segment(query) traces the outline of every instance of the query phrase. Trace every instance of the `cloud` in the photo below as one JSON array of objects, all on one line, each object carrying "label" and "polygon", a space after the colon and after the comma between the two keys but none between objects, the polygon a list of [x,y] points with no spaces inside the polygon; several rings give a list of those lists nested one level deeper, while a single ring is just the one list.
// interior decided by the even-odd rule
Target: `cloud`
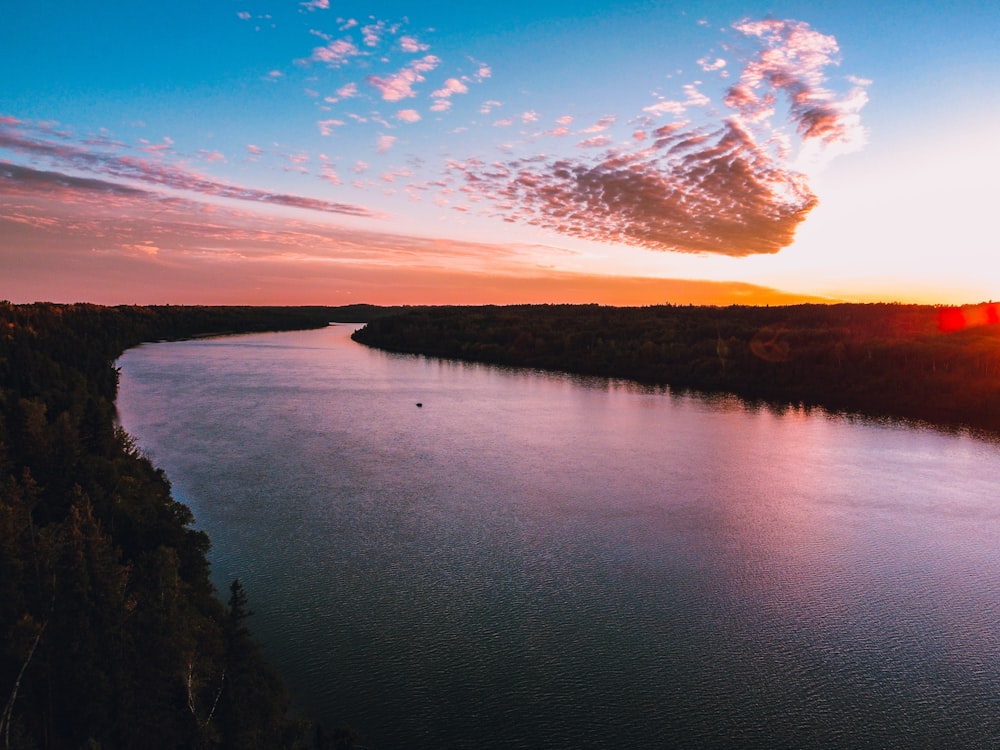
[{"label": "cloud", "polygon": [[481,114],[487,114],[491,113],[493,109],[502,106],[502,102],[495,100],[487,100],[480,105],[479,112]]},{"label": "cloud", "polygon": [[335,167],[325,155],[321,155],[320,159],[322,163],[320,177],[325,180],[336,186],[339,186],[343,184],[341,179],[337,173]]},{"label": "cloud", "polygon": [[333,68],[338,68],[344,65],[348,60],[361,54],[361,52],[355,44],[349,40],[345,39],[331,40],[324,46],[314,48],[312,55],[309,59],[313,61],[322,62]]},{"label": "cloud", "polygon": [[775,96],[782,94],[788,99],[790,117],[799,135],[805,140],[817,139],[827,144],[838,142],[859,147],[864,143],[865,135],[860,123],[859,111],[867,102],[866,86],[871,82],[853,78],[854,88],[844,97],[824,87],[827,80],[825,68],[839,64],[839,47],[834,37],[817,33],[804,22],[768,19],[761,21],[742,21],[733,28],[748,37],[760,40],[761,48],[743,69],[737,82],[730,88],[726,98],[726,105],[738,111],[749,122],[765,121],[774,115]]},{"label": "cloud", "polygon": [[695,84],[687,84],[682,87],[686,97],[685,101],[667,100],[662,100],[655,104],[643,108],[643,112],[656,116],[666,114],[683,115],[689,107],[704,107],[710,104],[711,100],[699,91]]},{"label": "cloud", "polygon": [[421,120],[420,114],[415,109],[406,109],[396,112],[396,118],[407,123],[415,123]]},{"label": "cloud", "polygon": [[101,196],[115,196],[138,197],[151,195],[149,191],[101,179],[77,177],[54,171],[40,170],[7,162],[0,162],[0,178],[4,194],[11,194],[15,192],[37,192],[50,194],[59,193],[64,195],[70,193],[95,193]]},{"label": "cloud", "polygon": [[708,72],[713,72],[721,70],[726,67],[726,61],[720,57],[713,60],[706,57],[698,60],[697,62],[703,71]]},{"label": "cloud", "polygon": [[445,81],[444,86],[432,93],[432,97],[439,98],[446,98],[450,97],[454,94],[464,94],[468,92],[468,86],[457,78],[450,78]]},{"label": "cloud", "polygon": [[424,43],[420,43],[414,36],[401,36],[399,39],[400,48],[405,52],[412,53],[416,53],[428,50],[430,46]]},{"label": "cloud", "polygon": [[308,0],[299,4],[311,12],[317,10],[325,10],[329,8],[329,0]]},{"label": "cloud", "polygon": [[[732,29],[753,45],[734,84],[726,86],[721,104],[714,104],[695,81],[683,86],[683,100],[662,99],[631,120],[633,138],[617,149],[607,132],[618,120],[611,114],[578,132],[594,135],[576,143],[583,150],[606,149],[595,157],[579,153],[563,158],[542,155],[487,165],[474,159],[449,164],[448,174],[465,183],[463,188],[488,206],[482,213],[516,223],[524,223],[604,244],[623,244],[661,251],[739,256],[775,253],[792,243],[797,228],[818,202],[804,174],[794,167],[804,154],[858,141],[860,130],[859,111],[866,101],[865,79],[848,79],[852,89],[839,94],[826,87],[826,69],[836,64],[837,42],[798,21],[741,21]],[[702,122],[683,119],[656,128],[656,117],[667,114],[682,117],[697,108]],[[733,74],[728,63],[704,58],[701,68]],[[786,121],[778,121],[776,103],[783,97],[788,104]],[[800,141],[796,144],[786,134],[788,120]],[[512,125],[509,119],[493,124]]]},{"label": "cloud", "polygon": [[427,55],[412,62],[399,71],[384,78],[376,75],[370,75],[365,79],[367,83],[379,91],[383,100],[392,102],[416,96],[412,86],[425,80],[424,73],[431,71],[441,63],[440,59],[433,55]]},{"label": "cloud", "polygon": [[800,175],[780,170],[736,120],[730,120],[714,133],[699,133],[681,129],[660,136],[654,147],[632,154],[608,154],[594,162],[566,159],[537,163],[515,162],[506,165],[513,177],[492,178],[487,170],[465,170],[466,181],[484,195],[495,195],[511,207],[505,213],[510,219],[552,228],[569,235],[603,243],[617,243],[657,250],[739,256],[760,253],[773,253],[791,243],[795,228],[817,201]]},{"label": "cloud", "polygon": [[335,119],[320,120],[316,123],[322,136],[329,136],[333,134],[335,128],[344,126],[346,124],[343,120]]},{"label": "cloud", "polygon": [[388,152],[394,145],[397,139],[395,136],[388,135],[379,135],[376,141],[376,152],[380,154]]},{"label": "cloud", "polygon": [[[173,191],[186,195],[193,199],[218,198],[355,216],[373,216],[371,212],[363,207],[237,185],[196,173],[184,167],[138,157],[90,150],[79,145],[68,143],[54,142],[34,133],[22,132],[31,125],[21,122],[17,128],[0,122],[0,148],[5,148],[51,162],[61,170],[79,171],[95,175],[102,180],[109,178],[137,182],[145,186]],[[45,133],[45,127],[35,128]]]},{"label": "cloud", "polygon": [[586,134],[604,132],[617,121],[617,117],[613,115],[609,115],[601,118],[598,122],[593,125],[583,129],[579,132],[582,134]]}]

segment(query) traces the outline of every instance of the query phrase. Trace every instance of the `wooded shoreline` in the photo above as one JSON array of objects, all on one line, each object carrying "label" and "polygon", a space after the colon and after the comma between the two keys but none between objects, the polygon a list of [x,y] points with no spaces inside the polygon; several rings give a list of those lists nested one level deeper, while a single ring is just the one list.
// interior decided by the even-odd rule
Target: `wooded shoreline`
[{"label": "wooded shoreline", "polygon": [[350,748],[354,739],[351,730],[326,731],[307,718],[296,716],[278,673],[268,664],[248,627],[248,593],[234,580],[223,604],[209,580],[208,536],[194,528],[191,511],[172,497],[168,479],[115,423],[118,374],[113,364],[124,350],[143,342],[219,334],[301,329],[327,325],[332,316],[358,320],[357,308],[102,307],[93,305],[15,304],[0,302],[0,721],[0,746],[20,750],[216,748]]},{"label": "wooded shoreline", "polygon": [[413,308],[372,320],[352,336],[356,341],[390,351],[631,380],[683,390],[731,393],[749,400],[822,407],[832,412],[923,421],[944,428],[972,428],[1000,434],[1000,332],[994,304],[954,308],[892,304],[840,304],[773,307],[732,306],[728,307],[663,306],[622,308],[587,305],[549,305]]}]

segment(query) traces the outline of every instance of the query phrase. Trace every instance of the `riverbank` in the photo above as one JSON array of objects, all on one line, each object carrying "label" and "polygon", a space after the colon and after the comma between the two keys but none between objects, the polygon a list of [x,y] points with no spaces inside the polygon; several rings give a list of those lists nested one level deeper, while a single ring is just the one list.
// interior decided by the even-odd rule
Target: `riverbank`
[{"label": "riverbank", "polygon": [[836,412],[919,420],[943,427],[968,427],[1000,433],[1000,325],[955,308],[888,304],[843,304],[776,307],[725,307],[661,306],[621,309],[594,305],[547,305],[415,308],[372,321],[353,336],[356,341],[391,351],[625,379],[677,389],[732,393],[747,399],[817,406]]},{"label": "riverbank", "polygon": [[124,350],[143,342],[217,334],[316,328],[338,317],[355,318],[355,310],[324,308],[111,307],[47,304],[18,305],[0,304],[0,644],[1,735],[11,747],[176,748],[314,747],[314,723],[295,716],[281,680],[249,633],[247,593],[233,580],[224,605],[209,580],[208,536],[194,528],[192,512],[172,496],[169,481],[124,431],[115,427],[118,374],[113,363]]}]

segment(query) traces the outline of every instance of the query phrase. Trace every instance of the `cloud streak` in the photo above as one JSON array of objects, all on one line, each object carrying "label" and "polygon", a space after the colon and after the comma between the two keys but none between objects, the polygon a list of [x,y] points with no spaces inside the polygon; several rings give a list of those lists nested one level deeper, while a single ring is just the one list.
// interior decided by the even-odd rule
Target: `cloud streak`
[{"label": "cloud streak", "polygon": [[[360,206],[237,185],[205,176],[179,166],[129,155],[111,154],[87,149],[77,144],[44,138],[37,132],[24,132],[32,129],[28,123],[4,121],[0,123],[0,147],[47,160],[57,169],[78,171],[99,176],[99,181],[110,177],[174,191],[191,196],[210,197],[344,215],[370,217],[372,212]],[[24,178],[25,174],[11,170],[9,179]],[[63,174],[66,184],[83,179]],[[38,172],[42,175],[55,173]]]}]

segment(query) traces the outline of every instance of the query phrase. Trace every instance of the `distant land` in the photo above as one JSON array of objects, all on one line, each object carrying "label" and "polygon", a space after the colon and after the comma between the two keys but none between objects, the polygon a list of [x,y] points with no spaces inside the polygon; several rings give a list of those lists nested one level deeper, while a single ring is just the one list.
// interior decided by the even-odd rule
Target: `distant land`
[{"label": "distant land", "polygon": [[968,427],[1000,432],[1000,305],[986,303],[958,308],[899,304],[811,304],[771,307],[747,306],[709,307],[671,305],[623,308],[592,305],[547,305],[413,308],[375,319],[353,335],[358,342],[392,351],[631,380],[683,390],[732,393],[746,399],[825,408],[833,412],[917,420],[944,427]]}]

